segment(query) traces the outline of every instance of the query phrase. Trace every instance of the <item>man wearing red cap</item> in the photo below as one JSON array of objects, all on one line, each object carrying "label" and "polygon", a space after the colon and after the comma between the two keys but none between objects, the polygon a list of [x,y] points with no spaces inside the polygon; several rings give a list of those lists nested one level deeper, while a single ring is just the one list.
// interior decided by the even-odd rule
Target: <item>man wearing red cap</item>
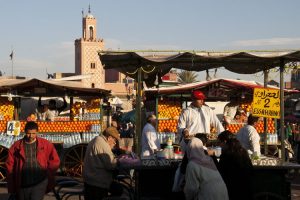
[{"label": "man wearing red cap", "polygon": [[[183,111],[180,116],[178,123],[178,128],[179,134],[181,134],[183,139],[189,138],[194,136],[195,134],[200,133],[210,134],[210,130],[211,126],[215,127],[217,131],[217,133],[224,131],[224,129],[221,123],[217,117],[212,110],[208,106],[204,104],[205,96],[201,91],[196,90],[192,92],[192,97],[193,101],[189,107],[183,110]],[[181,145],[182,149],[185,150],[185,145],[184,140],[182,140]]]}]

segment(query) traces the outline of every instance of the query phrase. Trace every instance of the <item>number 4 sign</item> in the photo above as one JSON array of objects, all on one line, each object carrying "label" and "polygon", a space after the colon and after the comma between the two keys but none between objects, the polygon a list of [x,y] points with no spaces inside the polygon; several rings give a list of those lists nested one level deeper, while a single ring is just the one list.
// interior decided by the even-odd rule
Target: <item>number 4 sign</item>
[{"label": "number 4 sign", "polygon": [[8,121],[7,124],[7,135],[9,135],[18,136],[20,133],[20,128],[21,126],[20,121]]}]

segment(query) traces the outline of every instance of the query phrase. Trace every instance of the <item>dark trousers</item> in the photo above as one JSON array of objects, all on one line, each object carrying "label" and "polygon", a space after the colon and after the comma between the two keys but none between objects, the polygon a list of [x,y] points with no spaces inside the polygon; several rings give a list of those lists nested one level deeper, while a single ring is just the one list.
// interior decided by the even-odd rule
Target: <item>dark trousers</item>
[{"label": "dark trousers", "polygon": [[90,185],[86,183],[84,183],[84,199],[87,200],[102,200],[103,198],[108,196],[108,189],[106,189],[95,186]]},{"label": "dark trousers", "polygon": [[19,193],[17,195],[17,199],[20,200],[41,200],[43,199],[46,192],[47,187],[48,183],[48,179],[47,178],[38,184],[30,187],[22,188],[21,189]]},{"label": "dark trousers", "polygon": [[113,181],[109,189],[106,189],[84,183],[85,190],[84,193],[85,200],[100,200],[108,196],[109,193],[111,197],[112,196],[121,196],[123,192],[123,188],[121,184],[117,182]]}]

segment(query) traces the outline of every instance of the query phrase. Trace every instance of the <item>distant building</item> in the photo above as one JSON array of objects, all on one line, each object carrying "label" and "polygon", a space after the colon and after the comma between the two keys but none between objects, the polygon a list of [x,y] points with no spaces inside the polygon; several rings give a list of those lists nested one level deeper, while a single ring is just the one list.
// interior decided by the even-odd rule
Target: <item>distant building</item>
[{"label": "distant building", "polygon": [[53,78],[55,79],[59,79],[72,76],[77,75],[74,73],[61,73],[57,72],[53,74]]},{"label": "distant building", "polygon": [[297,69],[292,70],[291,79],[291,88],[300,89],[300,69],[297,68]]},{"label": "distant building", "polygon": [[104,70],[98,55],[98,51],[103,50],[104,48],[104,43],[103,39],[97,38],[97,22],[95,17],[91,14],[90,7],[88,13],[88,14],[82,18],[82,37],[75,40],[75,75],[81,75],[92,74],[92,77],[89,79],[82,79],[82,82],[85,87],[96,88],[104,88]]}]

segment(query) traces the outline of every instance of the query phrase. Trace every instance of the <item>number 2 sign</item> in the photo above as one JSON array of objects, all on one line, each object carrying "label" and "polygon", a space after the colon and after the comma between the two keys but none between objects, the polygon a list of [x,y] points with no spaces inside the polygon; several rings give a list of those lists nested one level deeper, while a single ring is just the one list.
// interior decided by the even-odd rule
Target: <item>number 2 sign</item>
[{"label": "number 2 sign", "polygon": [[255,88],[254,90],[253,97],[253,115],[261,117],[278,118],[280,118],[280,91],[277,89],[256,88]]},{"label": "number 2 sign", "polygon": [[21,126],[20,121],[8,121],[7,124],[7,135],[9,135],[18,136],[20,133],[20,128]]}]

